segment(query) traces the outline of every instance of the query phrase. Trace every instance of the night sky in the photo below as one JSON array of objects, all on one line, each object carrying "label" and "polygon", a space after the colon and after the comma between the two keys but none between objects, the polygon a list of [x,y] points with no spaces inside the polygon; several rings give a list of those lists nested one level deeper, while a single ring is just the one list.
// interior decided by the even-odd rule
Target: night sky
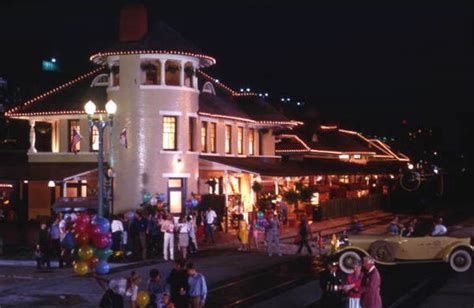
[{"label": "night sky", "polygon": [[[270,1],[259,1],[259,5],[248,1],[194,1],[188,6],[185,1],[155,1],[142,1],[149,8],[149,20],[163,20],[210,55],[217,59],[217,65],[208,71],[217,78],[235,88],[247,87],[260,92],[269,92],[273,98],[279,100],[282,96],[300,100],[317,109],[321,118],[370,133],[379,131],[386,133],[396,130],[404,118],[411,126],[428,125],[449,132],[460,129],[473,115],[474,50],[473,45],[473,6],[471,1],[450,1],[420,4],[379,1],[369,4],[335,2],[306,4],[290,1],[285,4],[275,4]],[[87,61],[90,54],[118,37],[119,10],[123,4],[139,1],[3,1],[0,5],[1,52],[0,75],[16,83],[36,82],[36,72],[40,67],[40,59],[54,57],[58,59],[65,77],[87,71],[93,66]]]}]

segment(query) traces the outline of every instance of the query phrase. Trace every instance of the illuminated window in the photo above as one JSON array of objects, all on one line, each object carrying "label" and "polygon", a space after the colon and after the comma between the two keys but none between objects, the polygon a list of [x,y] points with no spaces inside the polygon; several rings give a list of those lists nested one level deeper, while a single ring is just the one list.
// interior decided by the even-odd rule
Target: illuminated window
[{"label": "illuminated window", "polygon": [[177,86],[181,85],[180,84],[180,76],[181,66],[180,62],[173,60],[167,60],[165,64],[165,79],[166,85]]},{"label": "illuminated window", "polygon": [[177,128],[176,130],[177,122],[177,117],[171,116],[164,116],[163,119],[163,150],[176,150],[177,148]]},{"label": "illuminated window", "polygon": [[203,121],[201,124],[201,146],[202,152],[207,152],[207,122]]},{"label": "illuminated window", "polygon": [[93,152],[98,151],[99,149],[99,134],[98,130],[96,126],[93,126],[92,129],[90,136],[90,151]]},{"label": "illuminated window", "polygon": [[196,118],[192,117],[190,117],[189,120],[189,151],[195,151],[195,145],[194,147],[195,142],[195,138],[196,122]]},{"label": "illuminated window", "polygon": [[210,150],[212,153],[216,153],[216,123],[210,123]]},{"label": "illuminated window", "polygon": [[238,127],[237,134],[237,151],[239,155],[243,154],[243,127]]},{"label": "illuminated window", "polygon": [[184,86],[193,88],[191,87],[195,86],[193,84],[193,79],[195,72],[193,65],[191,62],[187,62],[184,67]]},{"label": "illuminated window", "polygon": [[232,137],[232,126],[230,125],[226,125],[225,128],[225,152],[226,154],[230,154],[232,151],[231,143]]},{"label": "illuminated window", "polygon": [[79,133],[80,135],[80,124],[79,120],[69,120],[68,122],[69,130],[68,128],[69,137],[68,135],[69,144],[68,148],[69,152],[79,152],[80,150],[80,141],[75,143],[74,150],[72,147],[73,143],[74,131],[76,131],[78,135]]},{"label": "illuminated window", "polygon": [[250,155],[254,155],[254,130],[253,128],[249,128],[248,133],[248,147],[249,145],[248,154]]},{"label": "illuminated window", "polygon": [[161,83],[161,62],[159,61],[145,61],[147,62],[142,62],[141,67],[143,74],[142,73],[143,79],[142,84],[149,85],[156,85]]}]

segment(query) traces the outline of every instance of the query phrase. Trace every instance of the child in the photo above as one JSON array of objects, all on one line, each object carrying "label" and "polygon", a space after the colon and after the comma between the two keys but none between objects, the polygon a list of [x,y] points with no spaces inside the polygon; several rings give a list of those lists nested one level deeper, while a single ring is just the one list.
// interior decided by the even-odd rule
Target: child
[{"label": "child", "polygon": [[171,301],[171,297],[169,293],[166,292],[162,294],[162,303],[163,303],[162,307],[165,308],[175,308],[175,306]]},{"label": "child", "polygon": [[150,301],[148,306],[146,306],[150,308],[154,307],[153,308],[157,307],[158,308],[163,306],[161,300],[162,302],[162,296],[161,296],[164,291],[164,289],[161,283],[160,282],[161,278],[160,273],[158,269],[151,269],[149,272],[149,279],[147,285],[147,292],[149,293],[150,297]]}]

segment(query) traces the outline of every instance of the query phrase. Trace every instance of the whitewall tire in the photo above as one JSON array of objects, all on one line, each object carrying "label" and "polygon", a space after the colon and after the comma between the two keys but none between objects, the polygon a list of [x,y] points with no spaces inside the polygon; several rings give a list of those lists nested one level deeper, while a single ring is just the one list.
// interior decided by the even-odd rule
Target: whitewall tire
[{"label": "whitewall tire", "polygon": [[470,268],[472,264],[472,258],[471,253],[464,249],[458,249],[454,251],[453,251],[449,257],[449,262],[450,266],[454,271],[459,272],[464,272],[470,269]]},{"label": "whitewall tire", "polygon": [[343,272],[347,274],[351,274],[354,272],[353,268],[353,264],[356,260],[360,262],[362,258],[361,257],[359,253],[353,250],[347,250],[340,254],[339,259],[339,267]]}]

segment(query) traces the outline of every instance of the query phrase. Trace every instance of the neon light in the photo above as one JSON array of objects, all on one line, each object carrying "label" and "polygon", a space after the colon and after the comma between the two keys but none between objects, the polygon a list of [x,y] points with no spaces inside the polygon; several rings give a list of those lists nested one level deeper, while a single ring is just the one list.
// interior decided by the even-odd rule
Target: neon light
[{"label": "neon light", "polygon": [[327,130],[331,130],[339,128],[335,125],[333,126],[328,126],[322,125],[321,124],[320,129]]}]

